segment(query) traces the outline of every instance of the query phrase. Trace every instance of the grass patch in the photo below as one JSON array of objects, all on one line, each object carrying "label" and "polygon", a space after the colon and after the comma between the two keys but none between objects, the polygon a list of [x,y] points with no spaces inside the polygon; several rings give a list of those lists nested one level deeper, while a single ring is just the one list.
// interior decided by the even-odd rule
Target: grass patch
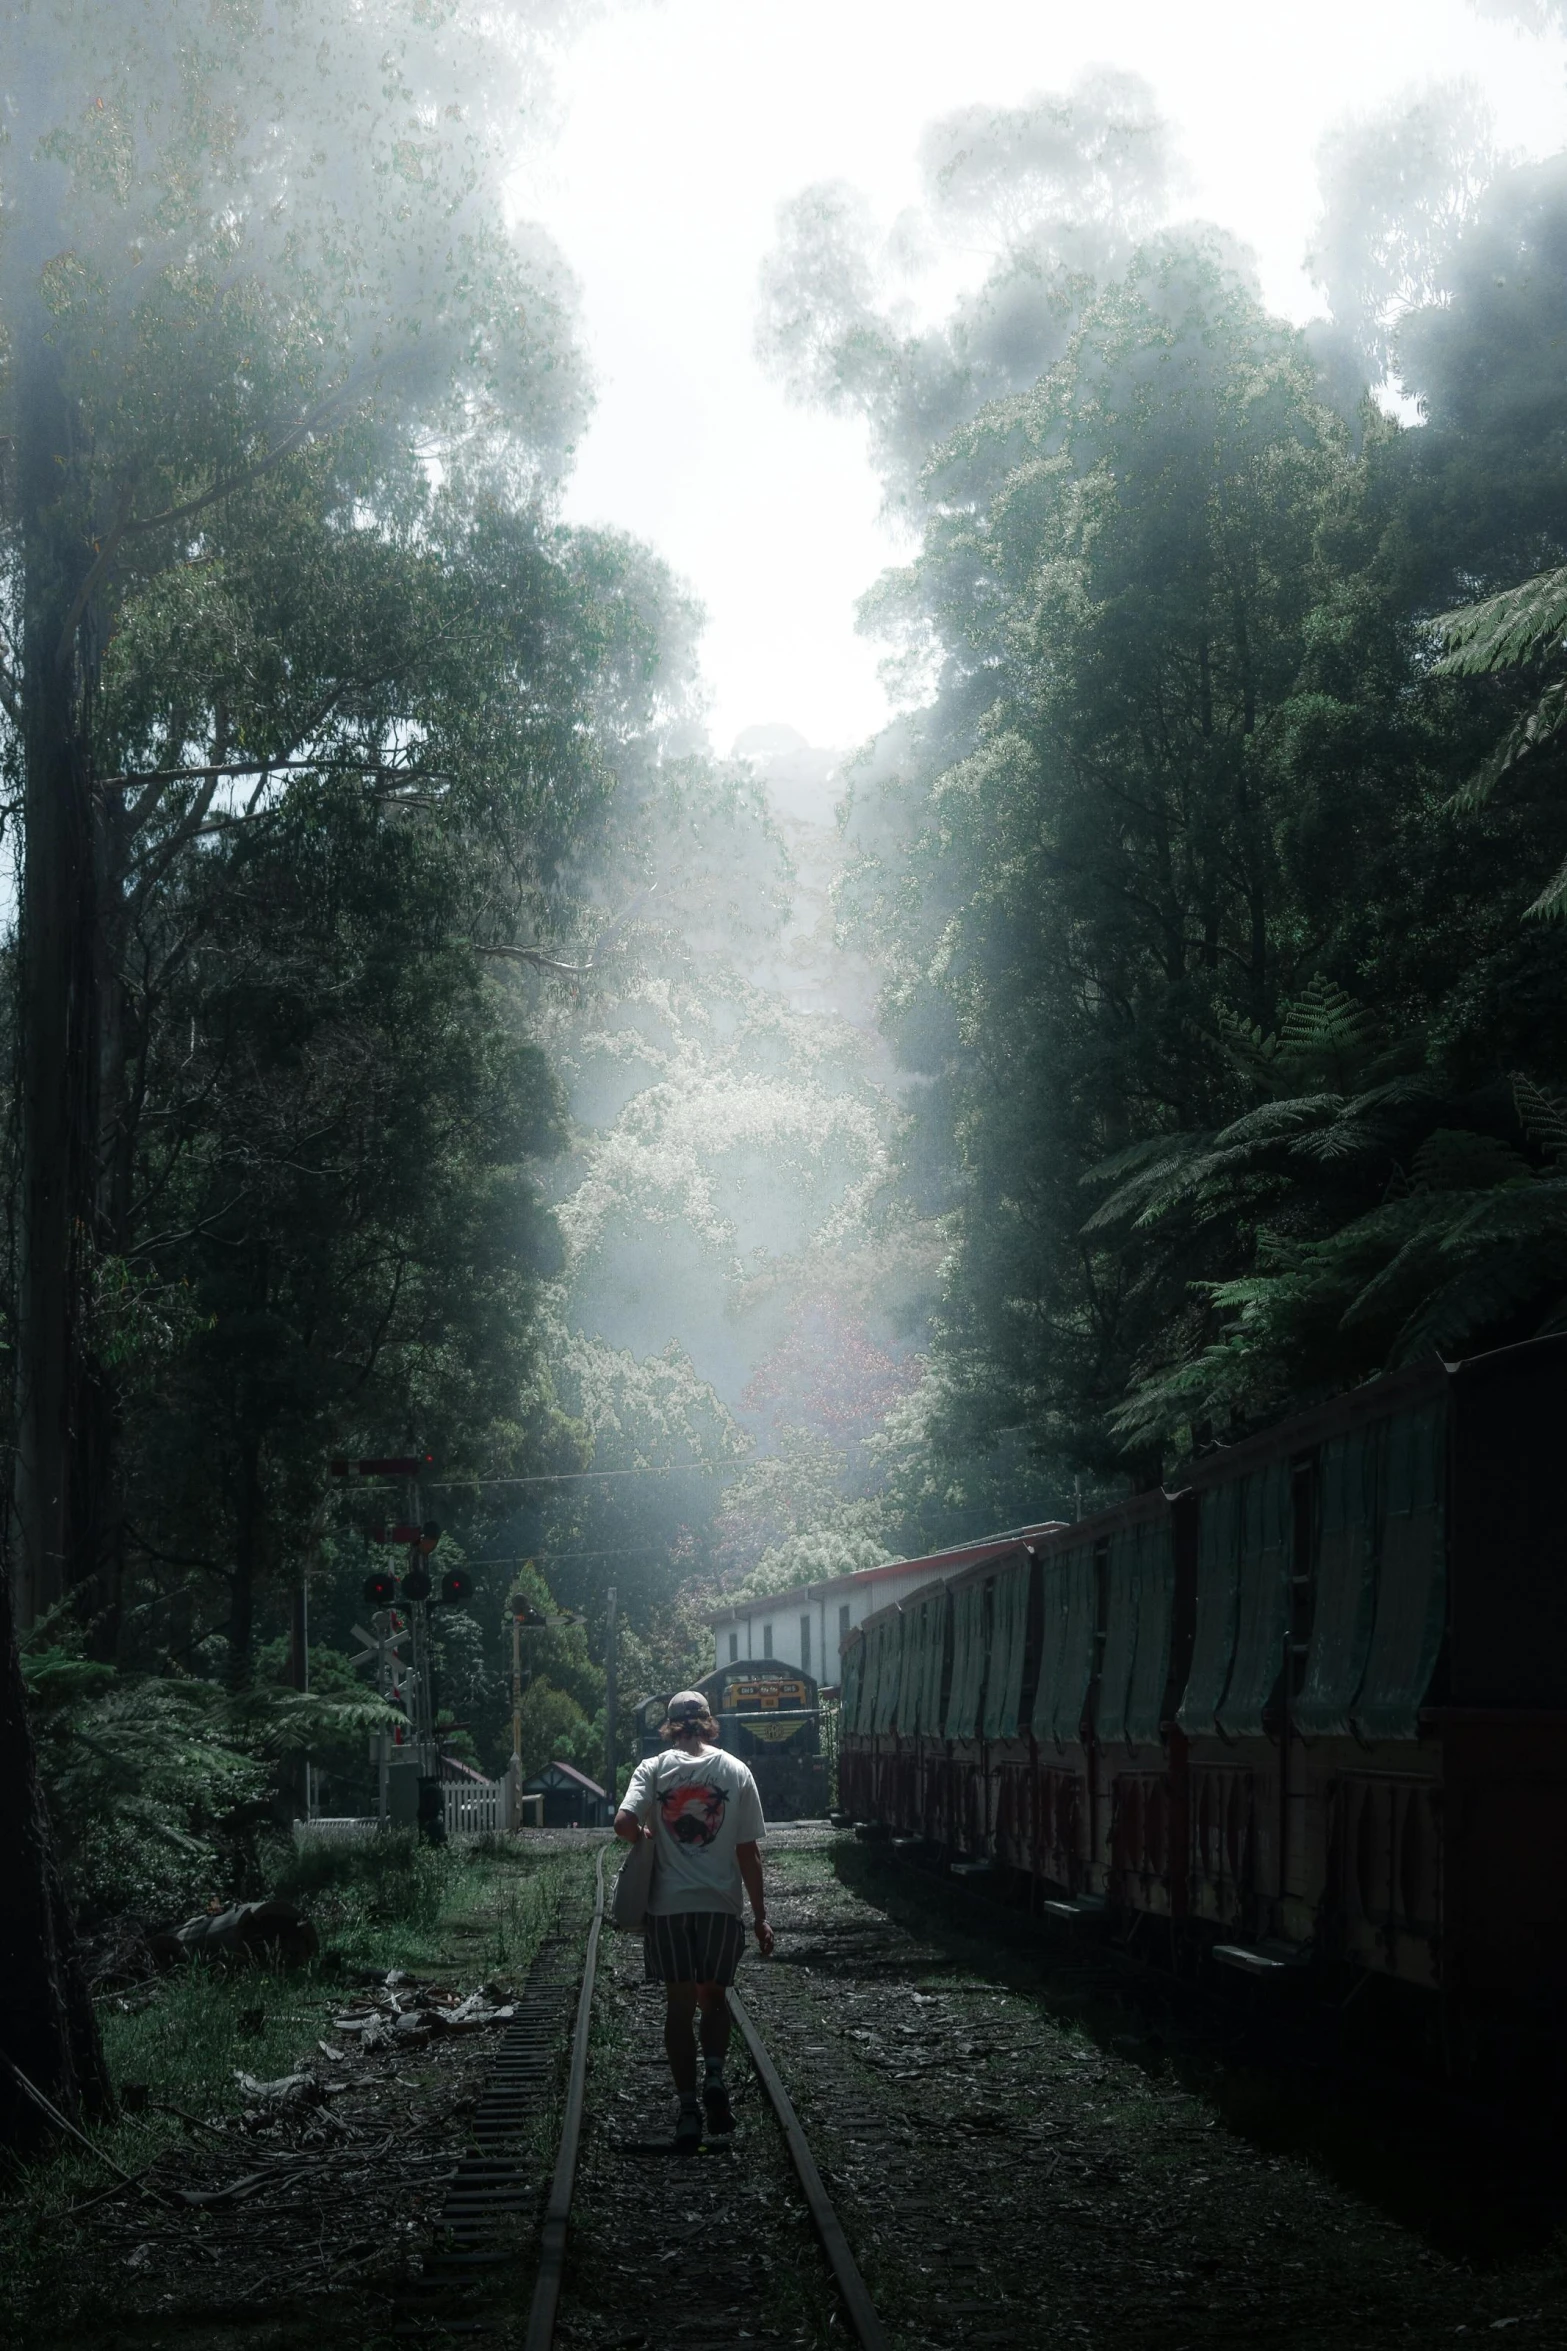
[{"label": "grass patch", "polygon": [[[572,1909],[592,1856],[505,1844],[433,1850],[390,1836],[351,1847],[307,1849],[277,1884],[317,1923],[321,1956],[305,1968],[190,1966],[99,2002],[105,2052],[117,2090],[144,2088],[153,2106],[176,2108],[200,2121],[234,2111],[244,2103],[239,2073],[265,2080],[283,2076],[311,2057],[360,1976],[401,1968],[468,1989],[490,1979],[520,1986],[564,1899]],[[0,2171],[0,2339],[41,2342],[81,2285],[76,2268],[89,2247],[67,2210],[112,2184],[112,2172],[68,2141],[28,2165]],[[94,2146],[127,2172],[138,2173],[187,2131],[179,2116],[146,2109],[90,2131]]]}]

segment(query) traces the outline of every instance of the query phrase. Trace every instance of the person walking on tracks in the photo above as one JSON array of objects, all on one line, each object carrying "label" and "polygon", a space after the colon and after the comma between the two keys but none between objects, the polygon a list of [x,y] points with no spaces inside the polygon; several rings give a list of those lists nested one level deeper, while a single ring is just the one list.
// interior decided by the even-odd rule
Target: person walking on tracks
[{"label": "person walking on tracks", "polygon": [[[656,1840],[656,1863],[644,1930],[645,1977],[666,1987],[665,2045],[680,2105],[675,2135],[676,2150],[693,2153],[703,2137],[703,2108],[708,2132],[722,2136],[735,2127],[723,2071],[732,2024],[726,1996],[745,1945],[742,1894],[749,1895],[759,1951],[765,1958],[773,1950],[758,1842],[766,1827],[759,1792],[749,1767],[717,1745],[718,1727],[701,1692],[684,1690],[671,1699],[661,1733],[667,1749],[637,1764],[614,1822],[615,1835],[632,1844],[645,1835]],[[698,2019],[704,2072],[700,2099],[693,2023]]]}]

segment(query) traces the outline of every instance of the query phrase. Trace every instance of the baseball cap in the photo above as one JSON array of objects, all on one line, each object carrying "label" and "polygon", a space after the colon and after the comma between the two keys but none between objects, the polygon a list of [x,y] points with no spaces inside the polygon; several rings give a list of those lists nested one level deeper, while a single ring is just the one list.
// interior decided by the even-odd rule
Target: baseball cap
[{"label": "baseball cap", "polygon": [[670,1699],[666,1717],[670,1722],[707,1717],[709,1710],[709,1702],[699,1690],[684,1690]]}]

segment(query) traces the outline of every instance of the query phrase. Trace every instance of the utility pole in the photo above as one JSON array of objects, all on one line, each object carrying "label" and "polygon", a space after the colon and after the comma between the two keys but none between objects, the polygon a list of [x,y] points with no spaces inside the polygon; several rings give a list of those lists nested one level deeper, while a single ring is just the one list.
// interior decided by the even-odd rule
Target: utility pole
[{"label": "utility pole", "polygon": [[520,1745],[521,1733],[522,1671],[521,1655],[522,1617],[514,1603],[511,1614],[512,1655],[512,1762],[516,1764],[519,1783],[521,1771]]},{"label": "utility pole", "polygon": [[404,1589],[412,1598],[412,1620],[417,1708],[416,1744],[419,1776],[427,1781],[438,1777],[439,1765],[435,1728],[432,1643],[429,1610],[430,1577],[423,1550],[420,1488],[417,1475],[409,1480],[409,1509],[407,1523],[416,1538],[408,1543],[408,1564],[404,1578]]},{"label": "utility pole", "polygon": [[605,1789],[609,1806],[613,1809],[616,1797],[617,1755],[616,1751],[617,1705],[616,1651],[617,1645],[617,1588],[611,1583],[607,1594],[605,1668],[606,1682]]},{"label": "utility pole", "polygon": [[[396,1658],[388,1652],[388,1638],[393,1629],[391,1611],[377,1611],[373,1621],[376,1637],[376,1677],[378,1693],[386,1704],[392,1701],[394,1681],[392,1669]],[[377,1736],[377,1805],[378,1831],[384,1832],[389,1828],[391,1734],[383,1722]]]},{"label": "utility pole", "polygon": [[[308,1692],[310,1686],[309,1657],[308,1574],[302,1573],[300,1583],[294,1595],[291,1615],[290,1676],[293,1687],[300,1692]],[[303,1789],[306,1820],[316,1818],[315,1768],[307,1753],[303,1768]]]}]

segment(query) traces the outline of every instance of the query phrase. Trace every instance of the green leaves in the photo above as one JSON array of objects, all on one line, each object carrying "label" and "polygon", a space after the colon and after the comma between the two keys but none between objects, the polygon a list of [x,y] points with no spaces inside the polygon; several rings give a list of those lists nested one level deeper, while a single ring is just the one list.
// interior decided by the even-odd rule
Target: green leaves
[{"label": "green leaves", "polygon": [[[1476,605],[1449,612],[1431,624],[1444,649],[1434,666],[1437,675],[1476,677],[1528,666],[1553,653],[1559,660],[1567,644],[1567,568],[1541,574]],[[1553,743],[1567,723],[1567,674],[1550,678],[1529,709],[1513,721],[1497,744],[1454,796],[1454,805],[1468,812],[1485,807],[1503,779],[1524,759]],[[1566,859],[1526,911],[1531,919],[1557,919],[1567,912],[1567,863]]]},{"label": "green leaves", "polygon": [[1434,666],[1438,675],[1479,676],[1531,662],[1550,650],[1559,650],[1567,636],[1567,568],[1548,571],[1481,602],[1444,613],[1430,624],[1443,649]]}]

